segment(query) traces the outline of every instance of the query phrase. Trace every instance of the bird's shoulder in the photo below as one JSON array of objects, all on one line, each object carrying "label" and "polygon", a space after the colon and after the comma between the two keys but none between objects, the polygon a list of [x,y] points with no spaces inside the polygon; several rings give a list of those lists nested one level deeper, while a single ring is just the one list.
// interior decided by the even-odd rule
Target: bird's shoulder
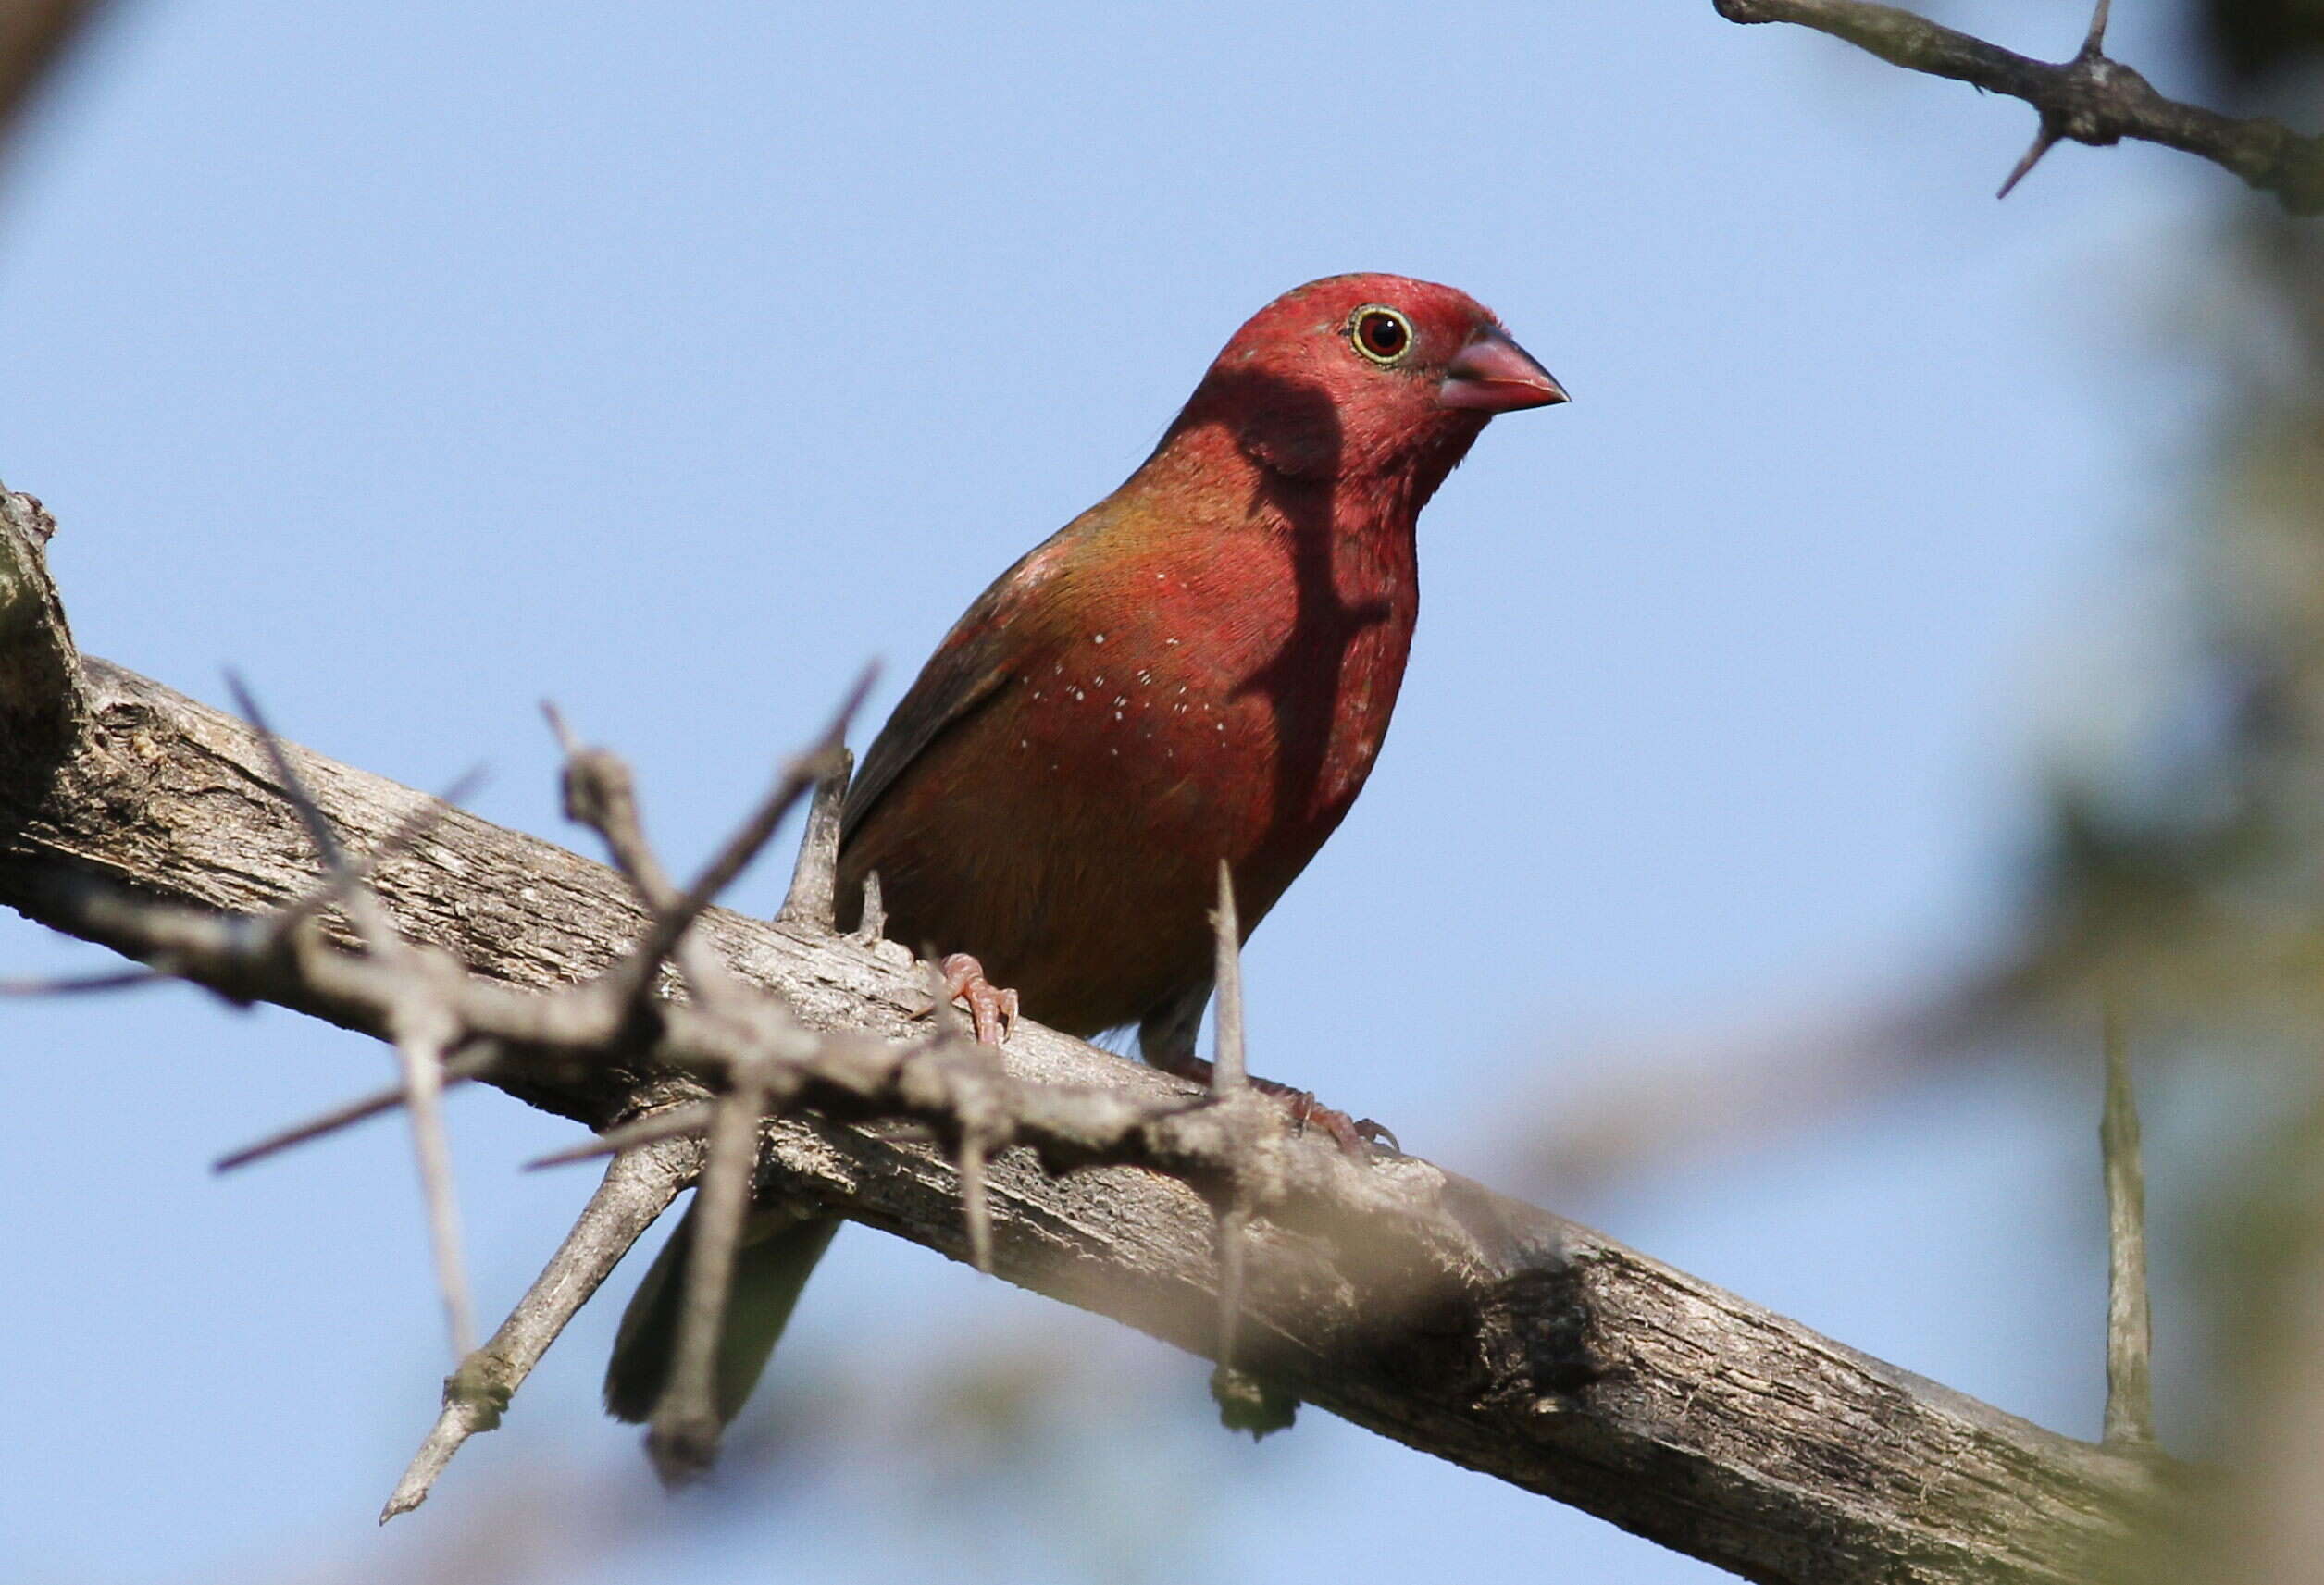
[{"label": "bird's shoulder", "polygon": [[935,650],[864,756],[849,791],[843,812],[842,843],[851,836],[908,769],[937,739],[975,715],[1024,667],[1038,658],[1052,632],[1072,625],[1075,593],[1090,587],[1090,563],[1121,524],[1118,504],[1110,499],[1074,519],[1002,572],[967,608]]}]

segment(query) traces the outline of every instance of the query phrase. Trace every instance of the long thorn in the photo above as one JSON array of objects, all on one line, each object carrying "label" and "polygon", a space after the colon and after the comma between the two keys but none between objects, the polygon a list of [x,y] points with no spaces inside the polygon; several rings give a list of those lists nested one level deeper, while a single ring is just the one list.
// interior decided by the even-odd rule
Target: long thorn
[{"label": "long thorn", "polygon": [[886,917],[880,876],[876,871],[867,873],[864,882],[861,919],[853,938],[865,945],[876,944],[884,938]]},{"label": "long thorn", "polygon": [[687,1268],[667,1381],[651,1418],[646,1442],[654,1470],[666,1486],[682,1486],[705,1474],[716,1458],[723,1425],[716,1392],[718,1345],[728,1309],[734,1269],[745,1229],[759,1145],[759,1125],[765,1094],[761,1061],[739,1061],[729,1075],[729,1090],[716,1102],[692,1211],[694,1240]]},{"label": "long thorn", "polygon": [[2103,1029],[2107,1079],[2101,1138],[2108,1213],[2109,1261],[2107,1334],[2107,1383],[2104,1439],[2107,1443],[2147,1444],[2155,1440],[2151,1354],[2152,1346],[2141,1133],[2124,1032],[2119,1013],[2110,1006],[2104,1013]]},{"label": "long thorn", "polygon": [[578,753],[582,746],[555,702],[545,698],[540,701],[539,707],[557,741],[563,754],[569,759]]},{"label": "long thorn", "polygon": [[404,1014],[397,1022],[426,1022],[445,1027],[399,1030],[396,1045],[403,1073],[435,1267],[455,1362],[474,1349],[476,1327],[473,1302],[466,1277],[463,1240],[441,1099],[445,1050],[454,1036],[449,1014],[431,1003],[424,1013]]},{"label": "long thorn", "polygon": [[2102,55],[2106,32],[2108,25],[2111,0],[2096,0],[2094,14],[2077,58],[2084,60],[2094,59]]},{"label": "long thorn", "polygon": [[1222,859],[1218,871],[1218,903],[1211,917],[1214,931],[1215,1018],[1215,1052],[1212,1077],[1213,1093],[1223,1095],[1244,1086],[1248,1078],[1244,1038],[1243,1002],[1239,963],[1240,931],[1230,866]]},{"label": "long thorn", "polygon": [[48,978],[0,978],[0,997],[28,997],[100,993],[167,983],[178,977],[153,967],[102,972],[86,975]]},{"label": "long thorn", "polygon": [[981,1134],[974,1129],[963,1131],[958,1152],[958,1169],[962,1208],[973,1268],[988,1276],[993,1270],[992,1251],[993,1244],[987,1169],[987,1145]]},{"label": "long thorn", "polygon": [[2049,151],[2061,141],[2061,136],[2044,120],[2028,149],[2001,185],[1995,195],[1997,200],[2006,199],[2011,192],[2032,169]]},{"label": "long thorn", "polygon": [[[217,1158],[212,1165],[213,1172],[228,1172],[397,1108],[407,1101],[405,1086],[399,1083],[291,1125]],[[448,1089],[485,1074],[501,1058],[497,1045],[487,1044],[449,1059],[443,1065],[443,1086]]]},{"label": "long thorn", "polygon": [[712,1123],[715,1111],[715,1103],[696,1102],[654,1111],[609,1130],[580,1144],[538,1157],[523,1164],[527,1171],[581,1162],[628,1151],[665,1140],[702,1133]]},{"label": "long thorn", "polygon": [[[1213,1095],[1224,1097],[1246,1089],[1249,1083],[1239,956],[1240,932],[1231,866],[1223,859],[1219,864],[1217,903],[1211,916],[1214,933],[1215,1033],[1212,1083]],[[1249,1192],[1239,1171],[1232,1184],[1230,1201],[1217,1212],[1215,1227],[1219,1279],[1218,1335],[1212,1389],[1231,1424],[1250,1384],[1242,1381],[1234,1361],[1245,1294]]]},{"label": "long thorn", "polygon": [[344,855],[336,832],[291,761],[286,746],[273,730],[241,675],[230,668],[225,676],[237,708],[256,735],[285,796],[300,818],[328,870],[337,872],[345,869]]},{"label": "long thorn", "polygon": [[652,972],[699,916],[741,873],[767,842],[795,802],[826,774],[842,748],[847,728],[878,673],[876,665],[867,667],[842,702],[814,749],[788,763],[774,787],[741,828],[726,843],[672,907],[659,912],[631,958],[641,969],[640,984],[650,984]]},{"label": "long thorn", "polygon": [[286,745],[273,730],[240,675],[229,671],[228,683],[235,701],[257,737],[287,798],[302,819],[329,876],[345,883],[344,903],[371,956],[384,961],[401,959],[413,970],[413,986],[390,1015],[412,1127],[416,1161],[427,1209],[431,1249],[455,1358],[463,1357],[474,1348],[475,1321],[466,1279],[448,1139],[441,1107],[444,1056],[461,1034],[444,1001],[430,991],[419,960],[401,939],[377,897],[359,881],[332,824],[292,762]]},{"label": "long thorn", "polygon": [[1220,1214],[1217,1220],[1220,1322],[1216,1364],[1221,1370],[1230,1371],[1235,1368],[1235,1354],[1247,1282],[1247,1236],[1249,1213],[1238,1205]]},{"label": "long thorn", "polygon": [[789,887],[776,918],[778,923],[806,923],[827,931],[834,926],[838,859],[843,807],[854,757],[842,746],[833,757],[830,767],[816,786],[810,805]]}]

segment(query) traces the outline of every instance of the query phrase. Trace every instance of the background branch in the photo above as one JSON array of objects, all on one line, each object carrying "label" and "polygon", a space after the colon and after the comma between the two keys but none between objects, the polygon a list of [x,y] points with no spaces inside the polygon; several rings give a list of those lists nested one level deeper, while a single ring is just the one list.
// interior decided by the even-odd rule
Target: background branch
[{"label": "background branch", "polygon": [[71,44],[101,7],[102,0],[0,0],[0,149],[12,140],[23,111],[42,80],[52,73]]},{"label": "background branch", "polygon": [[2302,135],[2270,118],[2238,118],[2169,99],[2131,68],[2106,56],[2101,47],[2105,11],[2102,4],[2082,51],[2059,64],[2032,59],[1899,8],[1861,0],[1713,0],[1720,15],[1737,23],[1791,22],[1842,39],[1906,69],[1961,81],[2032,104],[2042,118],[2035,143],[2001,190],[2005,195],[2049,146],[2063,139],[2104,146],[2128,137],[2181,150],[2217,163],[2261,191],[2272,192],[2293,215],[2324,214],[2324,138]]}]

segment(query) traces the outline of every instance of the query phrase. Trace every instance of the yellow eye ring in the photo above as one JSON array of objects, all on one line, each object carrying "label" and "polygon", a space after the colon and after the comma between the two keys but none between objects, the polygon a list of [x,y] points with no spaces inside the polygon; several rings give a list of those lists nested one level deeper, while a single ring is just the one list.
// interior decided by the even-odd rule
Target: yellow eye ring
[{"label": "yellow eye ring", "polygon": [[1398,364],[1410,349],[1414,339],[1411,323],[1402,314],[1386,305],[1374,303],[1359,307],[1350,316],[1348,332],[1351,346],[1371,362],[1386,365]]}]

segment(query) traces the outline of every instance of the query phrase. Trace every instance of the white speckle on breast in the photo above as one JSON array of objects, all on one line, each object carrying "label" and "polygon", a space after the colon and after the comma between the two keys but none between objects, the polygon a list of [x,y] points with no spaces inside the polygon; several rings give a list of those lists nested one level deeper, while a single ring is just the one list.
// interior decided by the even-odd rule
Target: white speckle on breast
[{"label": "white speckle on breast", "polygon": [[1106,642],[1106,635],[1101,632],[1093,634],[1093,644],[1101,645]]}]

